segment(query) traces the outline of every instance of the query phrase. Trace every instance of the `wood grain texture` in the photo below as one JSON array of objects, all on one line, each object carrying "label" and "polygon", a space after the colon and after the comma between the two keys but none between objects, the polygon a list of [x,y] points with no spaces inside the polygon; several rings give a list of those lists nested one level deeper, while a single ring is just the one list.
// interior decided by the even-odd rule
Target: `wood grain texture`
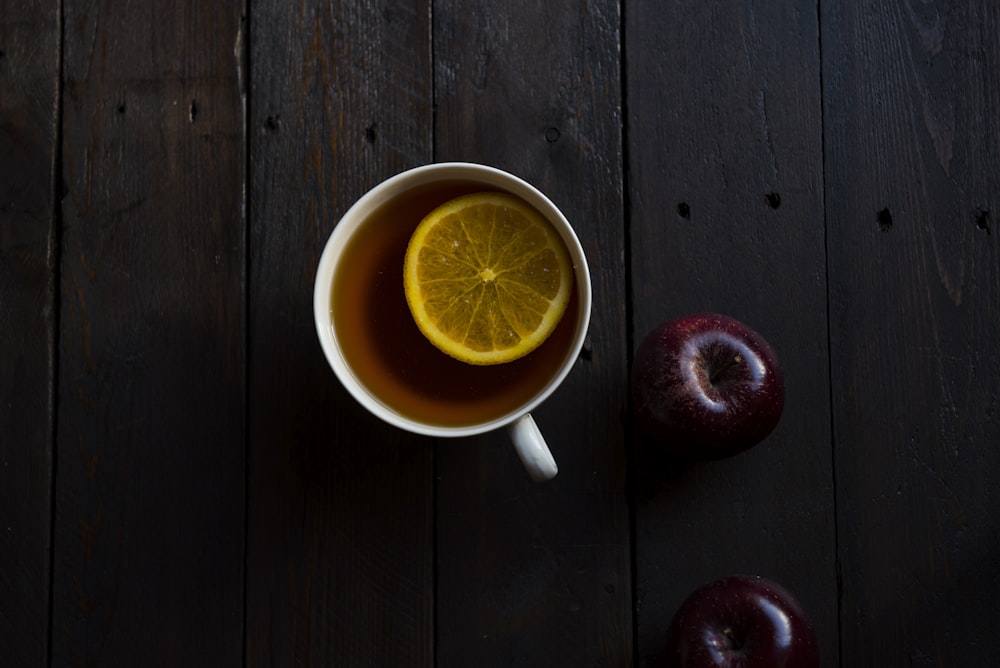
[{"label": "wood grain texture", "polygon": [[57,96],[59,81],[59,31],[57,2],[15,1],[0,5],[0,124],[0,602],[0,666],[43,666],[47,661],[51,507],[54,333],[55,230],[53,176],[56,152]]},{"label": "wood grain texture", "polygon": [[690,312],[713,311],[736,317],[759,331],[776,349],[786,375],[786,404],[779,426],[761,445],[730,460],[682,467],[656,456],[656,446],[637,433],[635,441],[638,666],[662,665],[668,624],[683,599],[700,584],[734,573],[756,574],[779,581],[797,595],[815,624],[825,666],[838,666],[837,598],[828,375],[819,50],[816,8],[793,2],[708,3],[689,1],[664,4],[625,2],[631,253],[635,347],[659,323]]},{"label": "wood grain texture", "polygon": [[251,4],[251,191],[249,519],[247,605],[247,665],[427,666],[433,663],[433,449],[431,440],[409,436],[374,419],[342,389],[325,360],[317,340],[312,307],[313,280],[321,252],[339,217],[366,191],[394,173],[431,161],[431,93],[428,7],[424,2],[344,3],[307,2],[291,4],[278,0]]},{"label": "wood grain texture", "polygon": [[[1000,6],[992,0],[695,1],[491,2],[487,0],[221,0],[6,0],[0,4],[0,666],[659,666],[668,625],[682,598],[705,581],[740,571],[772,577],[797,594],[817,628],[825,666],[992,666],[994,630],[1000,625],[1000,488],[993,482],[1000,458]],[[484,162],[526,178],[551,197],[578,231],[590,262],[595,297],[589,341],[564,385],[535,414],[561,468],[554,482],[530,483],[504,432],[452,442],[410,436],[372,418],[338,385],[317,344],[312,311],[313,280],[320,253],[339,217],[369,188],[405,168],[447,159]],[[681,467],[664,460],[632,425],[628,394],[630,351],[661,320],[706,309],[749,322],[774,344],[785,367],[788,400],[778,429],[757,448],[727,461]]]},{"label": "wood grain texture", "polygon": [[63,2],[65,19],[62,150],[63,214],[56,490],[51,661],[56,665],[239,666],[243,652],[244,413],[244,116],[240,76],[241,5],[236,2],[83,2]]},{"label": "wood grain texture", "polygon": [[995,223],[1000,199],[1000,115],[1000,6],[986,0],[960,3],[900,1],[824,5],[823,26],[830,276],[834,425],[843,588],[843,665],[973,666],[995,664],[992,636],[1000,618],[1000,580],[995,567],[1000,555],[999,491],[992,474],[1000,465],[1000,242]]},{"label": "wood grain texture", "polygon": [[554,481],[540,484],[529,482],[504,433],[439,445],[437,473],[438,666],[563,665],[567,666],[632,665],[632,633],[625,438],[626,334],[620,104],[619,15],[617,2],[596,2],[584,8],[568,3],[436,2],[434,8],[436,116],[436,159],[484,162],[505,169],[535,184],[561,208],[583,241],[594,285],[594,304],[589,338],[582,356],[563,385],[534,415],[561,469]]}]

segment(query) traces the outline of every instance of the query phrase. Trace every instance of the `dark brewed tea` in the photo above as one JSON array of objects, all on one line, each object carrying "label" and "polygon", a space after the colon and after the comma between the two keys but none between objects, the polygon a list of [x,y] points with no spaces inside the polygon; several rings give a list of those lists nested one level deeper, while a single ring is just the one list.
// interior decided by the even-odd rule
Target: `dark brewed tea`
[{"label": "dark brewed tea", "polygon": [[523,405],[540,391],[562,364],[570,347],[578,311],[576,288],[565,313],[552,335],[536,350],[517,361],[491,366],[477,366],[458,361],[439,351],[421,334],[409,311],[403,289],[403,263],[408,240],[423,217],[439,205],[459,195],[491,189],[471,182],[444,182],[418,187],[404,193],[374,211],[346,246],[335,275],[330,305],[334,328],[345,357],[358,380],[387,407],[408,418],[436,426],[457,427],[498,419]]}]

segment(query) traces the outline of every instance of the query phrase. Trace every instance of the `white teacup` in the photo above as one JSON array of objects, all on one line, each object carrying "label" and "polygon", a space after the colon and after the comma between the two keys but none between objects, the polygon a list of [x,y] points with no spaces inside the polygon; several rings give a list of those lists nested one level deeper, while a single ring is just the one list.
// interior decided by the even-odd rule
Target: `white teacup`
[{"label": "white teacup", "polygon": [[[541,481],[553,478],[558,470],[556,463],[530,412],[551,395],[572,369],[585,340],[591,313],[592,289],[588,266],[582,247],[572,227],[557,207],[537,189],[521,179],[499,169],[472,163],[438,163],[415,168],[393,176],[366,193],[345,213],[332,232],[319,262],[314,287],[314,316],[319,340],[327,360],[342,384],[355,399],[370,412],[389,424],[414,433],[437,437],[467,437],[506,427],[518,455],[532,479]],[[364,280],[339,271],[348,256],[359,254],[351,242],[371,225],[406,225],[406,238],[429,210],[419,210],[423,204],[406,209],[409,215],[386,218],[379,213],[418,191],[458,183],[466,190],[502,191],[520,198],[533,207],[558,230],[573,263],[575,284],[574,308],[568,308],[560,326],[565,328],[559,338],[554,334],[544,345],[554,346],[547,353],[546,369],[515,405],[505,407],[496,415],[479,415],[472,422],[461,424],[442,424],[413,410],[402,410],[367,377],[366,365],[354,362],[345,349],[349,337],[343,334],[349,322],[367,315],[333,308],[338,282]],[[425,343],[410,341],[409,345],[419,348]],[[528,359],[509,364],[533,364]],[[540,366],[511,368],[530,368],[534,374]],[[398,260],[400,271],[404,259],[400,254]],[[402,294],[401,278],[397,289]]]}]

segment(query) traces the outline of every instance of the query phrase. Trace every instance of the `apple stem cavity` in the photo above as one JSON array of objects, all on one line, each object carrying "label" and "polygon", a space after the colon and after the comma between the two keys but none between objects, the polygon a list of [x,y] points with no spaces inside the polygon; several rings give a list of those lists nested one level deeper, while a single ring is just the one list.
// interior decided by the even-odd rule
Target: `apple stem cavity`
[{"label": "apple stem cavity", "polygon": [[743,323],[721,314],[695,313],[662,323],[645,336],[634,354],[631,388],[636,422],[648,438],[648,444],[657,451],[677,460],[714,460],[732,456],[753,447],[771,433],[780,418],[784,403],[784,385],[782,369],[773,350],[760,334]]},{"label": "apple stem cavity", "polygon": [[714,370],[709,379],[710,383],[714,386],[730,368],[743,362],[743,357],[737,354],[732,358],[729,359],[725,364]]}]

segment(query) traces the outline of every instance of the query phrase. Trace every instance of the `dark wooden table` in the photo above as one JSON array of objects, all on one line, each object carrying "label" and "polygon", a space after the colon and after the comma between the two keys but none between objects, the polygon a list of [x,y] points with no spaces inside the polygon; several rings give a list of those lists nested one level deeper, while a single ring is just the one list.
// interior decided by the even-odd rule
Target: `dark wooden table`
[{"label": "dark wooden table", "polygon": [[[658,666],[673,610],[696,585],[730,573],[764,574],[794,590],[814,621],[826,667],[995,666],[1000,588],[1000,4],[992,0],[895,0],[598,2],[179,0],[0,0],[0,666]],[[566,383],[536,414],[562,470],[552,483],[530,483],[502,433],[453,442],[406,435],[368,416],[340,387],[321,356],[312,321],[311,288],[319,253],[340,215],[367,189],[405,168],[451,159],[489,163],[528,179],[551,197],[576,227],[591,263],[595,300],[588,344]],[[788,393],[782,423],[762,445],[727,461],[683,468],[656,466],[634,431],[627,387],[635,344],[658,322],[695,310],[715,310],[743,319],[770,339],[784,361]]]}]

